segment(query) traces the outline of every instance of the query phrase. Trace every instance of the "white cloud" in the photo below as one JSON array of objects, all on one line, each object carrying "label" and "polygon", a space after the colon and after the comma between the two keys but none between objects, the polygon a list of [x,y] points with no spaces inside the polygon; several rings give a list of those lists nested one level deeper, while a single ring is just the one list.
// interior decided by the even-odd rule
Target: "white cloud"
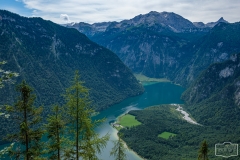
[{"label": "white cloud", "polygon": [[60,14],[60,17],[64,22],[69,23],[70,21],[69,16],[66,14]]},{"label": "white cloud", "polygon": [[[72,21],[77,22],[86,22],[90,23],[106,21],[119,21],[124,19],[128,19],[132,18],[137,15],[141,14],[145,14],[151,11],[156,11],[160,12],[164,11],[176,13],[193,22],[198,21],[202,21],[206,23],[213,21],[217,21],[221,17],[231,22],[240,21],[239,15],[240,15],[240,0],[217,0],[215,1],[203,0],[161,0],[162,1],[156,0],[93,0],[52,0],[22,0],[26,8],[30,9],[35,10],[34,15],[41,17],[45,19],[51,20],[57,23],[63,23],[63,20],[58,17],[63,13],[70,16]],[[69,16],[65,16],[66,19]]]}]

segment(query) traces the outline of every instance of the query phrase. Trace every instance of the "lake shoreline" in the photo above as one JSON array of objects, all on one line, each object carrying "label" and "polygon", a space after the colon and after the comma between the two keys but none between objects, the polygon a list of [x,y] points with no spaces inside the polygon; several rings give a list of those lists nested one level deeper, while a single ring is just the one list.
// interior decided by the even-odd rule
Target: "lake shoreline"
[{"label": "lake shoreline", "polygon": [[[158,79],[158,80],[154,78],[155,79],[147,77],[147,79],[144,79],[144,80],[136,76],[136,74],[134,74],[134,75],[140,83],[144,86],[153,85],[157,83],[169,83],[173,84],[172,82],[166,79]],[[112,128],[114,128],[116,131],[116,135],[117,137],[115,138],[119,138],[118,134],[117,134],[119,131],[117,127],[113,125],[116,124],[120,124],[120,118],[125,115],[128,114],[129,110],[128,112],[123,113],[116,118],[115,122],[110,124]],[[147,160],[142,157],[135,151],[129,147],[128,146],[126,142],[122,139],[121,139],[124,143],[124,144],[129,151],[131,151],[142,160]],[[174,84],[174,85],[181,86],[181,85]],[[152,106],[147,106],[150,107]]]},{"label": "lake shoreline", "polygon": [[[178,104],[183,103],[181,99],[179,98],[185,89],[183,87],[177,86],[172,83],[164,82],[157,82],[151,83],[153,82],[149,83],[146,83],[149,85],[144,85],[145,92],[143,94],[125,99],[125,100],[101,111],[100,110],[98,114],[96,113],[92,118],[95,120],[104,118],[107,120],[106,121],[102,123],[94,130],[100,135],[98,136],[103,136],[107,134],[108,132],[110,135],[110,139],[107,143],[107,146],[101,150],[101,154],[97,154],[97,158],[107,160],[114,159],[110,155],[110,153],[114,145],[113,141],[115,141],[118,139],[117,130],[110,125],[111,122],[116,121],[117,117],[118,117],[127,113],[132,110],[141,110],[147,107],[163,104],[174,104],[172,103]],[[135,151],[128,147],[126,142],[125,142],[128,149],[126,152],[128,160],[144,160],[144,158],[139,155]],[[7,145],[3,145],[2,144],[1,148]],[[11,159],[7,159],[5,160],[9,160]]]},{"label": "lake shoreline", "polygon": [[[121,139],[124,143],[124,145],[128,150],[129,151],[133,152],[136,156],[142,160],[146,160],[146,159],[142,157],[135,151],[128,146],[126,142],[122,139]],[[118,133],[120,131],[116,129],[116,128],[112,126],[116,131],[117,131],[115,136],[118,138],[119,138]],[[123,113],[121,116],[124,115]],[[120,116],[119,115],[119,117],[120,117]]]}]

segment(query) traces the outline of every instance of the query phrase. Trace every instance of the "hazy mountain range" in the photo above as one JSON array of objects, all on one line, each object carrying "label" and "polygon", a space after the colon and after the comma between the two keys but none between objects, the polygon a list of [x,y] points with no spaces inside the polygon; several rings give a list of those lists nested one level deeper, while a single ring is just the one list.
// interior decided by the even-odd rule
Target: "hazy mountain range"
[{"label": "hazy mountain range", "polygon": [[101,45],[102,45],[115,52],[120,58],[133,72],[143,74],[150,77],[167,78],[182,85],[187,86],[196,78],[198,74],[206,68],[212,63],[216,62],[220,62],[228,59],[232,53],[236,53],[240,51],[239,40],[238,33],[239,35],[239,23],[229,23],[222,18],[215,22],[208,23],[200,26],[193,23],[179,15],[167,12],[151,12],[144,15],[139,15],[129,20],[125,20],[120,22],[107,22],[91,24],[83,23],[68,24],[67,27],[75,28],[87,35],[92,40]]}]

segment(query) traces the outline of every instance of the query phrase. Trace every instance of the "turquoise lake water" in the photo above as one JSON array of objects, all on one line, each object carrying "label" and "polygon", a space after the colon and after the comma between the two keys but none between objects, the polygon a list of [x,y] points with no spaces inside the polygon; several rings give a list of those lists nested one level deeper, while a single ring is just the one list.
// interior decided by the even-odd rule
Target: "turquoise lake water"
[{"label": "turquoise lake water", "polygon": [[[131,110],[136,110],[143,109],[147,107],[162,104],[170,104],[175,103],[182,104],[183,102],[180,98],[182,93],[185,89],[180,86],[172,84],[173,83],[145,83],[144,85],[145,91],[142,95],[134,97],[129,98],[125,100],[118,104],[114,105],[107,109],[101,112],[96,116],[95,115],[94,119],[106,118],[106,121],[96,128],[96,131],[102,136],[106,134],[110,134],[110,140],[107,145],[102,151],[102,152],[98,157],[103,160],[113,160],[114,158],[115,157],[110,157],[110,153],[112,148],[113,148],[113,140],[117,140],[117,130],[112,127],[109,123],[116,120],[117,117]],[[127,154],[127,160],[140,160],[141,158],[132,151],[128,149]],[[1,147],[0,145],[0,151],[4,146],[8,146],[6,145],[2,145]],[[5,159],[9,160],[9,158]]]}]

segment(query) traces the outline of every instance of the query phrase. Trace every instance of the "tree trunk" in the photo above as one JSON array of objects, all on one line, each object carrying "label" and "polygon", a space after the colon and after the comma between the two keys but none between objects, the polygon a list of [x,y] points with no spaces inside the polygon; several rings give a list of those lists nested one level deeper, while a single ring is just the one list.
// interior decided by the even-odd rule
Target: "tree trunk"
[{"label": "tree trunk", "polygon": [[29,150],[28,152],[29,148],[28,144],[29,146],[28,137],[28,132],[27,117],[27,96],[26,94],[25,96],[26,92],[24,92],[24,87],[23,89],[23,93],[22,91],[23,96],[23,100],[24,112],[24,121],[25,125],[24,123],[25,127],[24,125],[25,129],[25,135],[26,149],[26,159],[29,160]]},{"label": "tree trunk", "polygon": [[79,117],[78,119],[79,113],[78,114],[79,110],[79,105],[78,107],[79,103],[78,105],[79,97],[79,90],[77,87],[77,113],[76,120],[77,120],[76,124],[77,122],[76,126],[77,124],[76,129],[77,133],[76,134],[76,152],[77,156],[76,154],[77,160],[79,160],[79,154],[78,156],[79,147],[78,149],[79,145],[78,143],[79,135],[79,130],[78,125],[79,121],[78,123]]},{"label": "tree trunk", "polygon": [[[57,125],[57,136],[58,150],[58,160],[60,160],[60,140],[59,129],[59,125]],[[57,106],[56,120],[58,120],[58,108]]]}]

